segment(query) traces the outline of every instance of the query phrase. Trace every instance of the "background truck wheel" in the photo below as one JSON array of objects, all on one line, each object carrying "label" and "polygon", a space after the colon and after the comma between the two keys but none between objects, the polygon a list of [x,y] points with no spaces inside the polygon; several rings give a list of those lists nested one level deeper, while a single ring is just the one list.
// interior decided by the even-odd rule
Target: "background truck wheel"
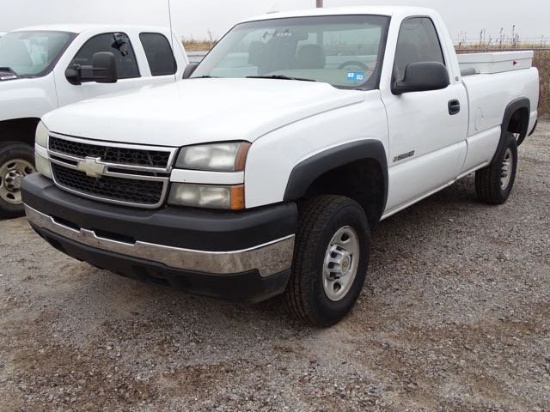
[{"label": "background truck wheel", "polygon": [[0,145],[0,218],[12,218],[24,215],[24,207],[21,198],[21,187],[22,179],[27,175],[35,172],[34,161],[34,153],[31,147],[25,144],[7,142]]},{"label": "background truck wheel", "polygon": [[356,201],[345,197],[331,195],[318,197],[307,203],[302,214],[300,226],[297,233],[292,275],[285,293],[285,300],[291,312],[299,318],[313,325],[323,327],[331,326],[344,318],[354,305],[361,291],[367,272],[370,238],[368,222],[363,209]]},{"label": "background truck wheel", "polygon": [[486,203],[494,205],[502,204],[506,201],[510,194],[514,183],[517,165],[517,143],[516,138],[512,133],[506,132],[502,143],[498,149],[493,161],[486,167],[477,171],[475,175],[475,182],[476,192],[479,200]]}]

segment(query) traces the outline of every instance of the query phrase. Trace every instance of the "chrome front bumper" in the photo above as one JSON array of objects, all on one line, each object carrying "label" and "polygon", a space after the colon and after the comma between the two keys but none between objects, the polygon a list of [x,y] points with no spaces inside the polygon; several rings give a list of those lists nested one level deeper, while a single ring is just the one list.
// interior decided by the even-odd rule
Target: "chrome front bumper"
[{"label": "chrome front bumper", "polygon": [[295,234],[274,241],[243,250],[221,251],[209,251],[193,250],[139,241],[128,243],[99,236],[94,231],[81,228],[77,230],[62,223],[47,215],[25,204],[26,215],[30,223],[35,226],[81,244],[94,248],[113,253],[163,264],[170,268],[219,275],[227,275],[257,270],[261,277],[267,277],[290,269],[293,256]]}]

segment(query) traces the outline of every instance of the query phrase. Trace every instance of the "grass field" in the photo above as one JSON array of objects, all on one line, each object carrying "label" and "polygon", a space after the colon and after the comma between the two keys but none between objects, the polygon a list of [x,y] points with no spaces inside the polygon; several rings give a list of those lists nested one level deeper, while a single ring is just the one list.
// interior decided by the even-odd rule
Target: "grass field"
[{"label": "grass field", "polygon": [[[539,110],[539,114],[546,117],[550,116],[550,49],[538,49],[534,46],[535,54],[533,65],[538,68],[540,76],[540,89]],[[210,50],[216,42],[211,41],[189,40],[184,42],[187,51],[203,51]],[[463,52],[480,51],[485,51],[485,46],[477,46],[475,45],[459,50]]]},{"label": "grass field", "polygon": [[212,41],[192,40],[183,40],[184,46],[187,51],[207,51],[211,49],[215,44],[216,43]]},{"label": "grass field", "polygon": [[534,65],[538,68],[540,77],[540,89],[539,110],[539,114],[547,116],[550,116],[550,50],[543,50],[537,51],[536,49],[535,54]]}]

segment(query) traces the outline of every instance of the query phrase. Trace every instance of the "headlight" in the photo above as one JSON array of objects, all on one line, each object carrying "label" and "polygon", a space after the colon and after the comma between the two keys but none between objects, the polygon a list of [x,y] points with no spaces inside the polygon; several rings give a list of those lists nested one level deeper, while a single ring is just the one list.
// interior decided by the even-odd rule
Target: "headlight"
[{"label": "headlight", "polygon": [[246,142],[231,142],[227,143],[220,143],[183,147],[178,156],[175,167],[177,168],[208,171],[220,171],[227,172],[240,171],[244,170],[246,158],[250,143]]},{"label": "headlight", "polygon": [[244,208],[244,185],[225,186],[193,184],[185,183],[172,183],[168,204],[176,205],[220,209],[240,210]]},{"label": "headlight", "polygon": [[49,131],[42,121],[40,121],[37,127],[35,134],[35,143],[40,146],[46,148],[48,147]]},{"label": "headlight", "polygon": [[35,154],[35,164],[37,172],[51,179],[53,178],[53,174],[51,166],[49,160],[44,157],[37,152]]},{"label": "headlight", "polygon": [[35,134],[35,162],[36,170],[43,175],[51,179],[53,175],[50,163],[48,159],[47,148],[48,147],[49,131],[41,120],[38,124]]}]

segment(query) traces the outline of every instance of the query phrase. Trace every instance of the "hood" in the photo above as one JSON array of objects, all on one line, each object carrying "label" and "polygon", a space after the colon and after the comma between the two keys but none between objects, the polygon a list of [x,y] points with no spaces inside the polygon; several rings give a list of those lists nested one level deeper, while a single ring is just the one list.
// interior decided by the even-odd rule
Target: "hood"
[{"label": "hood", "polygon": [[265,79],[213,79],[190,79],[163,86],[151,86],[123,94],[97,98],[81,102],[53,111],[44,117],[44,122],[51,131],[62,134],[93,139],[142,144],[153,144],[167,146],[177,146],[216,141],[246,140],[251,142],[276,129],[308,117],[324,112],[360,102],[364,99],[364,92],[337,89],[326,83]]}]

